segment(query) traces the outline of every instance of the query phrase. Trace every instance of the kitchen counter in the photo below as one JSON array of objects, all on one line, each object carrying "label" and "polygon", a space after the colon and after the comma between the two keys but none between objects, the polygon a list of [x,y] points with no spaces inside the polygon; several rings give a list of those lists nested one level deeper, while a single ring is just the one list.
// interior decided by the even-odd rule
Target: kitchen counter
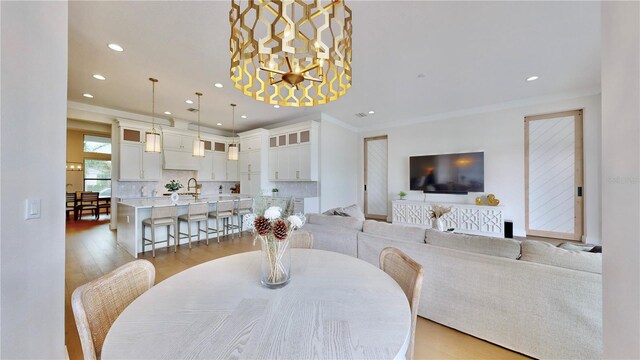
[{"label": "kitchen counter", "polygon": [[169,197],[158,197],[140,198],[122,199],[117,203],[138,208],[150,208],[154,206],[170,206],[174,205],[181,206],[186,206],[192,203],[202,203],[200,202],[216,203],[219,201],[226,201],[242,199],[251,199],[252,196],[240,194],[228,194],[224,195],[206,195],[197,200],[196,200],[191,196],[181,196],[177,202],[172,202]]},{"label": "kitchen counter", "polygon": [[[182,196],[177,202],[173,202],[167,197],[134,198],[124,199],[120,199],[117,204],[117,242],[132,255],[137,258],[139,253],[143,251],[142,238],[143,234],[142,227],[142,221],[151,217],[151,207],[177,206],[178,215],[187,214],[188,212],[189,204],[206,202],[209,203],[209,211],[215,211],[217,202],[235,201],[242,199],[252,199],[252,196],[240,194],[225,194],[223,195],[206,195],[202,198],[196,200],[191,196]],[[166,237],[166,227],[156,227],[156,239],[164,240]],[[181,223],[181,233],[187,233],[186,223]],[[156,244],[156,250],[167,247],[167,243]],[[185,234],[185,237],[179,240],[179,244],[189,244]],[[192,224],[192,234],[197,234],[196,224]],[[147,228],[147,238],[151,237],[150,233],[151,229]],[[209,235],[211,242],[211,238],[215,239],[215,233]],[[146,250],[150,251],[152,245],[147,245]],[[169,244],[173,247],[173,239]],[[194,235],[192,242],[197,239]],[[208,225],[212,228],[216,225]]]}]

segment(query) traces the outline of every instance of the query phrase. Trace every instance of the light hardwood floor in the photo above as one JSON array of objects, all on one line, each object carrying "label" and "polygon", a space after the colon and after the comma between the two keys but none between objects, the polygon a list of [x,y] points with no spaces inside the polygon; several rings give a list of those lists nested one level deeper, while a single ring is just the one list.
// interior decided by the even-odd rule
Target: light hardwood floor
[{"label": "light hardwood floor", "polygon": [[[88,216],[84,220],[67,222],[66,251],[65,326],[66,343],[70,359],[82,359],[82,352],[70,303],[70,297],[74,289],[83,284],[106,273],[134,258],[116,244],[116,233],[109,230],[108,220],[94,221]],[[518,359],[527,357],[465,334],[419,317],[416,332],[415,359]],[[194,244],[192,250],[185,245],[180,246],[177,253],[169,252],[164,249],[157,251],[155,260],[148,251],[143,257],[153,263],[156,269],[156,283],[192,266],[214,259],[242,252],[255,250],[250,235],[246,232],[242,238],[224,238],[219,245],[214,239],[208,247],[203,243],[199,245]]]}]

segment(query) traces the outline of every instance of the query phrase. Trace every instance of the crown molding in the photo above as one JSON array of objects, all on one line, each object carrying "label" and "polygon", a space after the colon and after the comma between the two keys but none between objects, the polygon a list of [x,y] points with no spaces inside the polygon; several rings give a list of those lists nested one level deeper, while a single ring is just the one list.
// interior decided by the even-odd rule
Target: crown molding
[{"label": "crown molding", "polygon": [[325,113],[321,113],[321,121],[325,121],[337,125],[353,132],[360,132],[360,129],[341,120],[335,118]]},{"label": "crown molding", "polygon": [[588,88],[578,91],[565,93],[561,93],[536,97],[472,108],[453,111],[404,120],[358,128],[359,133],[390,129],[400,127],[461,117],[472,115],[494,112],[529,106],[549,103],[597,95],[601,93],[601,87]]}]

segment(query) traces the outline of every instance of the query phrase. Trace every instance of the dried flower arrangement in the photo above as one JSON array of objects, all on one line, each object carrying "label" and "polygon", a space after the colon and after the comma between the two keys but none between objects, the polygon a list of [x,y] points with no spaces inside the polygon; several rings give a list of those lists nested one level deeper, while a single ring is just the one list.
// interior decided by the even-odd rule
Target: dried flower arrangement
[{"label": "dried flower arrangement", "polygon": [[429,210],[429,218],[432,219],[438,219],[440,218],[451,211],[452,207],[451,206],[447,207],[442,205],[437,204],[433,204],[432,206],[431,204],[431,210]]}]

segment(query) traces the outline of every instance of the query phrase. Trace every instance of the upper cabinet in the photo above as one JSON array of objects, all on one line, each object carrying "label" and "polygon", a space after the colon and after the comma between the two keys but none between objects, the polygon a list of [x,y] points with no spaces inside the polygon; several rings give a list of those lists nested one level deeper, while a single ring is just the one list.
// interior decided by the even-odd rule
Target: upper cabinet
[{"label": "upper cabinet", "polygon": [[162,178],[161,153],[150,153],[144,151],[144,140],[146,129],[140,128],[124,123],[120,123],[119,152],[119,181],[158,181]]},{"label": "upper cabinet", "polygon": [[221,138],[212,139],[202,138],[205,142],[205,157],[201,160],[197,178],[200,181],[237,181],[238,176],[234,174],[233,169],[229,171],[227,163],[227,141]]},{"label": "upper cabinet", "polygon": [[269,138],[269,157],[268,155],[269,180],[274,181],[318,181],[318,167],[319,127],[317,122],[311,121],[296,124],[271,130]]}]

